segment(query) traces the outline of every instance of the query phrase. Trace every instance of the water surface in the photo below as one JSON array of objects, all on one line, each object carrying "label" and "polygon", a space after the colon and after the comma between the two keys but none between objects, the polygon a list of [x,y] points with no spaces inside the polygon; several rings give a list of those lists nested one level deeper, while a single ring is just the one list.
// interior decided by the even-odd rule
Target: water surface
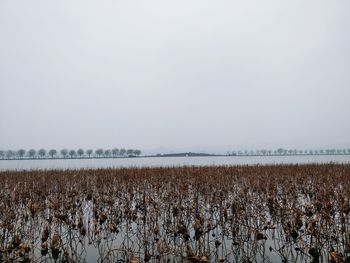
[{"label": "water surface", "polygon": [[276,164],[294,164],[317,163],[328,163],[332,162],[337,163],[350,163],[350,155],[300,155],[298,156],[216,156],[194,157],[150,157],[128,158],[89,159],[63,159],[27,160],[0,160],[0,170],[21,170],[44,169],[71,169],[94,168],[109,168],[132,167],[153,167],[157,166],[161,167],[188,166],[233,165]]}]

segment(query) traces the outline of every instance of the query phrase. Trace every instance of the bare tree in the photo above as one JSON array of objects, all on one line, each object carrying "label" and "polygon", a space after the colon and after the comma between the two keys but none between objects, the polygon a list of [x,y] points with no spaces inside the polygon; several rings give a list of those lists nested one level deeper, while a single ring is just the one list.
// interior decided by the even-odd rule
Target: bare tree
[{"label": "bare tree", "polygon": [[84,150],[82,149],[78,149],[78,151],[77,152],[80,158],[84,155]]},{"label": "bare tree", "polygon": [[104,156],[106,157],[110,157],[111,155],[111,150],[108,150],[108,149],[104,151]]},{"label": "bare tree", "polygon": [[140,156],[141,154],[141,150],[137,149],[135,151],[134,149],[134,153],[136,156]]},{"label": "bare tree", "polygon": [[117,148],[113,148],[112,151],[112,155],[115,157],[119,155],[119,149]]},{"label": "bare tree", "polygon": [[38,151],[38,155],[42,158],[46,156],[46,150],[45,149],[41,149]]},{"label": "bare tree", "polygon": [[60,152],[63,158],[67,158],[68,154],[68,150],[66,149],[62,149]]},{"label": "bare tree", "polygon": [[15,152],[11,150],[7,150],[6,153],[6,158],[9,159],[13,158],[15,156]]},{"label": "bare tree", "polygon": [[95,152],[96,156],[98,157],[102,157],[103,153],[104,153],[103,149],[97,149]]},{"label": "bare tree", "polygon": [[120,155],[124,156],[126,153],[127,152],[126,149],[122,148],[121,148],[119,152],[120,154]]},{"label": "bare tree", "polygon": [[128,156],[132,156],[134,151],[132,150],[134,149],[128,149],[126,153],[127,153]]},{"label": "bare tree", "polygon": [[58,152],[54,149],[50,149],[52,150],[49,150],[49,155],[52,157],[50,158],[54,158],[54,157],[57,153]]},{"label": "bare tree", "polygon": [[26,150],[22,149],[21,149],[17,151],[17,154],[19,158],[23,158],[25,156]]},{"label": "bare tree", "polygon": [[2,150],[0,150],[0,157],[2,160],[5,156],[5,152]]},{"label": "bare tree", "polygon": [[76,151],[72,149],[72,150],[69,151],[69,154],[72,159],[75,155],[76,157]]},{"label": "bare tree", "polygon": [[36,150],[34,149],[30,149],[28,153],[28,156],[31,158],[35,158],[36,154]]},{"label": "bare tree", "polygon": [[86,152],[89,158],[90,158],[93,152],[93,150],[92,149],[88,149]]}]

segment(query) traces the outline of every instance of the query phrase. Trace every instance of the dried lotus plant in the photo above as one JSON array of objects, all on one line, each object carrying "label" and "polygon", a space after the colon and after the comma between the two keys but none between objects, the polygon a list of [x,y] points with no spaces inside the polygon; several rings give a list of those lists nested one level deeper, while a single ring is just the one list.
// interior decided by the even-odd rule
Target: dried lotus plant
[{"label": "dried lotus plant", "polygon": [[6,171],[0,173],[0,262],[189,262],[350,262],[350,165],[346,164],[298,165],[236,166],[97,169],[70,170]]}]

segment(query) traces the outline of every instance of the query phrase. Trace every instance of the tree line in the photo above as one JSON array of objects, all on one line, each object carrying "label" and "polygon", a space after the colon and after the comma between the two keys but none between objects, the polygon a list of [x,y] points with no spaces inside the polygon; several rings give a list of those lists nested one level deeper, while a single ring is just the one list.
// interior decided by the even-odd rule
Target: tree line
[{"label": "tree line", "polygon": [[142,155],[140,149],[126,149],[122,148],[120,149],[116,148],[110,149],[104,149],[100,148],[95,150],[89,149],[88,150],[80,149],[74,150],[76,149],[63,149],[59,151],[55,149],[45,150],[47,149],[41,149],[37,150],[33,149],[27,150],[23,149],[15,150],[0,150],[0,159],[34,159],[53,158],[51,159],[58,158],[101,158],[124,157],[133,157]]},{"label": "tree line", "polygon": [[293,149],[289,149],[277,148],[279,149],[272,150],[268,150],[264,149],[260,150],[241,150],[228,152],[227,155],[233,156],[240,155],[246,156],[251,155],[264,155],[262,156],[269,155],[333,155],[350,154],[350,149],[324,149],[316,150],[312,149],[306,150]]}]

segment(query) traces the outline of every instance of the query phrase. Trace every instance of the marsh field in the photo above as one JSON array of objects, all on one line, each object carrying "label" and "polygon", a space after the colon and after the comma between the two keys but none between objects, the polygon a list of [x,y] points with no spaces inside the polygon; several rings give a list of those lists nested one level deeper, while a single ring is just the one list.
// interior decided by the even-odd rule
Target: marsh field
[{"label": "marsh field", "polygon": [[286,165],[216,166],[152,167],[105,169],[7,171],[0,171],[0,262],[200,262],[350,262],[350,164],[291,164]]}]

